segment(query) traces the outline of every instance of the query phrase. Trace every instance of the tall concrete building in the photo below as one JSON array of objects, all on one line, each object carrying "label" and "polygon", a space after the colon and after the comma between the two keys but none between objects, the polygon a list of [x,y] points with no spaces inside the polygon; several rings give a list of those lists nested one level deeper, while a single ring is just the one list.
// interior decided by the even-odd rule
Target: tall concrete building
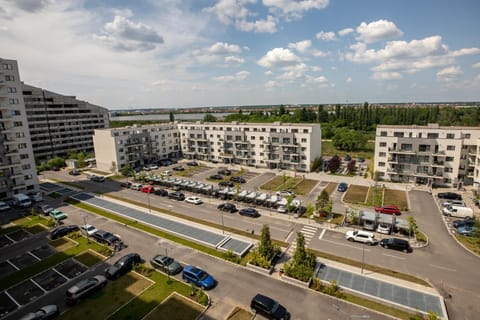
[{"label": "tall concrete building", "polygon": [[93,138],[95,153],[96,165],[99,170],[106,171],[119,171],[127,164],[132,168],[138,167],[157,162],[157,160],[168,158],[176,158],[181,156],[180,137],[176,123],[162,124],[117,128],[103,129],[95,129]]},{"label": "tall concrete building", "polygon": [[205,123],[200,121],[195,123],[179,123],[178,125],[181,135],[182,148],[183,154],[186,158],[204,160],[216,160],[223,163],[233,163],[247,166],[264,167],[271,169],[282,169],[306,172],[310,171],[310,163],[317,157],[321,157],[321,132],[319,124],[288,124],[279,122],[271,123],[242,123],[238,122],[226,123],[217,122]]},{"label": "tall concrete building", "polygon": [[22,85],[20,78],[18,66],[16,61],[0,58],[0,199],[9,198],[14,194],[19,193],[26,193],[38,191],[38,181],[29,130],[25,105],[22,93]]},{"label": "tall concrete building", "polygon": [[480,127],[442,127],[437,124],[430,124],[426,126],[405,126],[379,125],[376,130],[375,149],[374,171],[378,178],[389,181],[444,186],[455,186],[460,183],[465,185],[478,184],[480,180]]},{"label": "tall concrete building", "polygon": [[92,137],[95,129],[102,128],[107,128],[109,125],[108,109],[91,104],[85,101],[78,100],[75,96],[66,96],[26,84],[22,84],[21,89],[23,93],[34,155],[37,160],[47,160],[57,156],[64,157],[72,150],[76,152],[93,153],[94,150]]}]

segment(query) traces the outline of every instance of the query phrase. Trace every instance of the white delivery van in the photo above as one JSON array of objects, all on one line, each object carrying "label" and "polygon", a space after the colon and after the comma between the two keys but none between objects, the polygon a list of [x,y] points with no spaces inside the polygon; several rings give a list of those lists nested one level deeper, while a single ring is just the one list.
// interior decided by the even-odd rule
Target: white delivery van
[{"label": "white delivery van", "polygon": [[451,205],[451,206],[444,207],[442,211],[444,215],[462,218],[472,218],[474,217],[472,209],[467,207],[463,207]]},{"label": "white delivery van", "polygon": [[24,208],[29,207],[33,204],[32,203],[31,198],[26,195],[22,193],[17,194],[13,195],[12,200],[13,198],[13,203],[15,206],[24,207]]}]

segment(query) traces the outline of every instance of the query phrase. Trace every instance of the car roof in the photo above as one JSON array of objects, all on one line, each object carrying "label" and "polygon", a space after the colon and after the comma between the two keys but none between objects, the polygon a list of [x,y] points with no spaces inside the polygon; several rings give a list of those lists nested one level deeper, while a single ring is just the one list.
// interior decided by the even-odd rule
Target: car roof
[{"label": "car roof", "polygon": [[264,305],[270,309],[272,308],[275,303],[275,300],[267,296],[260,294],[256,294],[254,298],[252,299]]}]

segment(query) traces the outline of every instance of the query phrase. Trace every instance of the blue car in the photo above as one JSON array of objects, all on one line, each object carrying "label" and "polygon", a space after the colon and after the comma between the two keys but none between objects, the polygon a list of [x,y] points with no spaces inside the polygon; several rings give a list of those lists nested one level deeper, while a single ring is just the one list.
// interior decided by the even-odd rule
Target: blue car
[{"label": "blue car", "polygon": [[478,233],[479,229],[478,231],[477,229],[472,227],[465,226],[463,227],[458,227],[456,231],[457,233],[457,234],[465,236],[472,236],[475,234],[473,233]]},{"label": "blue car", "polygon": [[348,186],[347,184],[342,182],[342,183],[339,184],[337,188],[338,191],[341,192],[345,192],[347,190]]},{"label": "blue car", "polygon": [[217,282],[213,277],[203,270],[197,267],[190,265],[184,267],[182,277],[182,279],[188,283],[191,283],[198,287],[202,288],[203,290],[207,290],[211,289],[216,286]]}]

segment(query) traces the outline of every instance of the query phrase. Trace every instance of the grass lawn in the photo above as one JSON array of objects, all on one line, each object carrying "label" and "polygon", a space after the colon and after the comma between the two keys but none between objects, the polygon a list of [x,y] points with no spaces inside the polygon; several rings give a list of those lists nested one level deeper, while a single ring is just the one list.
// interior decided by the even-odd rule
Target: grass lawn
[{"label": "grass lawn", "polygon": [[31,215],[11,221],[13,225],[6,228],[0,229],[0,236],[23,228],[33,234],[45,231],[50,223],[49,219],[43,217],[38,215]]},{"label": "grass lawn", "polygon": [[367,194],[369,187],[356,185],[350,185],[346,192],[346,193],[343,199],[345,202],[357,204],[364,204],[366,199]]},{"label": "grass lawn", "polygon": [[375,206],[381,206],[382,204],[383,195],[384,189],[380,187],[375,187],[377,188],[372,187],[370,189],[369,187],[368,197],[366,201],[365,200],[365,205],[374,207]]},{"label": "grass lawn", "polygon": [[195,320],[200,315],[204,308],[177,294],[172,294],[168,299],[163,302],[147,316],[142,320],[172,319],[179,320]]},{"label": "grass lawn", "polygon": [[252,313],[243,309],[239,307],[235,307],[235,308],[226,319],[229,320],[248,320],[252,319]]},{"label": "grass lawn", "polygon": [[98,263],[99,262],[104,260],[104,258],[98,254],[97,254],[93,251],[88,250],[76,256],[75,255],[75,260],[76,260],[88,267],[90,267]]},{"label": "grass lawn", "polygon": [[331,195],[337,187],[338,184],[334,182],[329,182],[325,188],[323,189],[330,195]]},{"label": "grass lawn", "polygon": [[300,195],[304,195],[307,194],[317,185],[318,181],[309,179],[303,179],[300,183],[299,182],[293,190],[296,194]]},{"label": "grass lawn", "polygon": [[384,193],[384,199],[383,203],[387,205],[395,205],[402,211],[407,211],[408,209],[408,204],[406,191],[389,189],[387,188]]},{"label": "grass lawn", "polygon": [[[63,314],[58,319],[76,319],[103,320],[134,298],[141,292],[152,285],[152,282],[133,272],[131,272],[113,281],[109,281],[106,287],[94,293],[81,301],[76,305],[70,308]],[[137,319],[141,319],[141,317],[134,317]]]},{"label": "grass lawn", "polygon": [[333,145],[333,142],[331,141],[322,140],[321,146],[322,146],[322,157],[328,157],[332,156],[337,155],[343,159],[345,155],[349,155],[354,158],[362,157],[366,159],[374,159],[374,154],[375,146],[373,141],[368,141],[364,149],[359,151],[353,152],[348,152],[336,149]]},{"label": "grass lawn", "polygon": [[76,246],[77,244],[73,241],[70,239],[66,237],[62,237],[52,241],[50,241],[50,245],[54,247],[57,251],[64,251],[71,248]]},{"label": "grass lawn", "polygon": [[477,254],[480,254],[480,238],[478,237],[469,237],[456,234],[455,235],[456,239],[460,242],[466,247],[472,251]]}]

